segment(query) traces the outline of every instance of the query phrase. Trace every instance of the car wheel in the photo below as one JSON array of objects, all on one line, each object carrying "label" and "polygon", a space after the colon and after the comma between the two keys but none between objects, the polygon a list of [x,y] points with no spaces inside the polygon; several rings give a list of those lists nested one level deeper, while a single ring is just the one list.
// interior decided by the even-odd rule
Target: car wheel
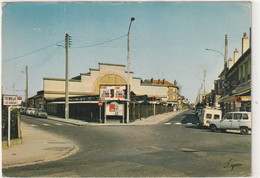
[{"label": "car wheel", "polygon": [[240,131],[242,135],[247,135],[249,131],[250,130],[246,127],[242,127],[241,129],[240,127]]},{"label": "car wheel", "polygon": [[212,132],[216,132],[217,130],[217,129],[215,125],[212,125],[211,124],[210,129]]}]

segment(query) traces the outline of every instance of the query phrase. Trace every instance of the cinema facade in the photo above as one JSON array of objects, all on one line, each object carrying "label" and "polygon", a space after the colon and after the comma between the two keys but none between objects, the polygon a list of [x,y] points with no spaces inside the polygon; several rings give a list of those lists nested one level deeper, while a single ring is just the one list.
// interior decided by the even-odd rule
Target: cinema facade
[{"label": "cinema facade", "polygon": [[[100,121],[100,114],[99,109],[101,109],[102,116],[102,120],[109,119],[120,119],[123,123],[126,115],[127,89],[128,74],[125,70],[125,65],[115,64],[99,63],[99,69],[92,69],[87,73],[83,73],[69,80],[69,104],[70,118],[74,118],[89,121]],[[156,114],[181,109],[182,105],[180,98],[184,98],[179,95],[179,90],[177,83],[173,84],[165,80],[158,80],[150,79],[143,80],[140,78],[133,77],[133,72],[130,72],[129,76],[130,96],[130,121],[135,119],[152,115],[153,104],[156,104]],[[38,92],[35,96],[29,98],[29,107],[45,108],[49,114],[55,115],[60,117],[64,117],[65,85],[65,79],[51,78],[43,78],[43,90]],[[97,105],[100,100],[103,104],[101,107]]]}]

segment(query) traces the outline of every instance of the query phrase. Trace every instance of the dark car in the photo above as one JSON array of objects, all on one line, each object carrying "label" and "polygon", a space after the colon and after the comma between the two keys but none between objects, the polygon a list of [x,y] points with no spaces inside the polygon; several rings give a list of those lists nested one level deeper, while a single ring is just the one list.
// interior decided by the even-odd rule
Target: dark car
[{"label": "dark car", "polygon": [[47,118],[48,116],[47,112],[44,110],[38,109],[35,111],[35,115],[36,117]]},{"label": "dark car", "polygon": [[20,113],[22,114],[26,114],[26,108],[20,108]]}]

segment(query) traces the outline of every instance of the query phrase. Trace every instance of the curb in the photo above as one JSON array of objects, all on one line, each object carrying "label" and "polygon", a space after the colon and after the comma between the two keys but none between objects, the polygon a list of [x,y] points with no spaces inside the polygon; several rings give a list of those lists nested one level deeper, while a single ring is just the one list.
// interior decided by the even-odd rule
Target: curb
[{"label": "curb", "polygon": [[27,166],[36,164],[40,164],[54,161],[60,160],[68,157],[78,152],[79,151],[79,147],[77,146],[72,146],[74,147],[67,152],[61,156],[59,156],[52,158],[44,160],[40,160],[24,163],[18,163],[18,164],[16,163],[8,165],[2,165],[2,169],[6,169],[16,167]]},{"label": "curb", "polygon": [[[158,125],[168,121],[174,117],[175,117],[182,113],[186,111],[187,110],[184,110],[180,112],[175,115],[172,115],[163,120],[156,123],[149,123],[137,124],[133,123],[125,124],[120,123],[118,124],[107,124],[101,123],[103,124],[96,123],[92,123],[86,122],[82,123],[78,123],[67,121],[65,119],[63,120],[50,117],[46,118],[48,119],[60,122],[74,125],[79,126],[147,126]],[[79,120],[75,120],[76,122]],[[79,121],[82,122],[84,121]]]}]

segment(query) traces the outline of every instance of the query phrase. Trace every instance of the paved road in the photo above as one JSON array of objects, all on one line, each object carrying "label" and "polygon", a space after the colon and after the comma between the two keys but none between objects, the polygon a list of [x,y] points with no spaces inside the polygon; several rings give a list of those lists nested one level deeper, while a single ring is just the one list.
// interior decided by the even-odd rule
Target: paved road
[{"label": "paved road", "polygon": [[24,117],[21,119],[25,122],[31,124],[40,129],[60,134],[69,139],[73,139],[78,144],[80,151],[76,154],[70,157],[57,161],[43,164],[14,168],[3,170],[3,175],[8,176],[43,176],[47,177],[60,176],[71,176],[75,177],[84,176],[100,177],[109,176],[128,176],[139,177],[154,176],[161,177],[169,176],[173,177],[194,176],[250,176],[251,172],[251,135],[242,135],[234,133],[213,133],[205,129],[199,129],[194,125],[190,125],[190,123],[197,123],[191,109],[163,124],[155,126],[104,126],[100,127],[92,126],[75,126],[67,124],[60,124],[54,121],[48,120]]}]

